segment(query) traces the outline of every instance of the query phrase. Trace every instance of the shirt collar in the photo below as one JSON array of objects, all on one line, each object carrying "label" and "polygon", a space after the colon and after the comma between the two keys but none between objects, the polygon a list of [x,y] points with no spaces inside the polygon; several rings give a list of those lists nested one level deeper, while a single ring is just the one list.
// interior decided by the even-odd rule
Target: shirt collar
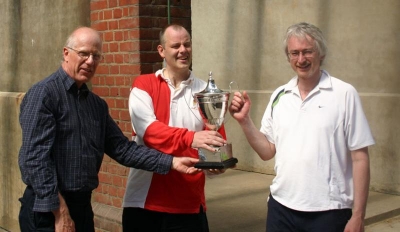
[{"label": "shirt collar", "polygon": [[[322,72],[322,73],[321,77],[317,86],[317,88],[322,89],[328,89],[332,88],[331,79],[331,77],[329,73],[325,70],[321,70]],[[298,82],[298,76],[294,76],[286,85],[285,90],[288,91],[293,91],[294,88],[297,88]]]},{"label": "shirt collar", "polygon": [[62,67],[61,66],[58,70],[58,73],[60,77],[64,87],[66,91],[71,92],[75,94],[79,94],[78,93],[85,97],[88,95],[89,91],[88,87],[87,87],[86,83],[83,84],[79,90],[77,86],[77,85],[73,79],[68,75]]},{"label": "shirt collar", "polygon": [[[189,70],[190,76],[189,74],[189,78],[181,82],[181,87],[182,85],[184,86],[188,86],[192,85],[192,84],[194,80],[194,76],[191,70]],[[172,84],[171,83],[170,79],[164,76],[164,70],[166,70],[167,69],[164,68],[160,69],[155,73],[156,77],[160,77],[165,80],[168,84]]]}]

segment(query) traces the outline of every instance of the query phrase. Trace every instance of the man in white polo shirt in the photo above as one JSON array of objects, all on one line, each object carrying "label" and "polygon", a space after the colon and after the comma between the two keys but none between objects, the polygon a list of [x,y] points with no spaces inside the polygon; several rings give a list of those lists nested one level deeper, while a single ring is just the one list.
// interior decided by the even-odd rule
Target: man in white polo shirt
[{"label": "man in white polo shirt", "polygon": [[375,143],[364,113],[359,96],[354,87],[332,76],[320,67],[326,55],[326,43],[320,29],[308,23],[299,23],[288,28],[285,41],[285,49],[290,65],[297,75],[284,85],[274,91],[263,117],[260,131],[256,128],[249,115],[251,102],[247,93],[236,92],[229,110],[232,115],[239,123],[250,145],[264,161],[275,157],[275,177],[270,188],[271,192],[268,202],[267,232],[280,231],[363,231],[366,206],[368,195],[370,177],[368,147]]}]

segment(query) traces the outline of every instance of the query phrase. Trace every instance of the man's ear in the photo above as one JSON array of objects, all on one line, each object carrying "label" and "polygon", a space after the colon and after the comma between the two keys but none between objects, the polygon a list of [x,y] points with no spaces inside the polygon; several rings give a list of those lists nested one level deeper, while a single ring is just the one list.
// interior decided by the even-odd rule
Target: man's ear
[{"label": "man's ear", "polygon": [[165,58],[164,51],[164,49],[162,45],[158,45],[157,48],[159,55],[163,58]]},{"label": "man's ear", "polygon": [[63,50],[63,58],[65,61],[68,56],[69,52],[68,48],[64,47]]}]

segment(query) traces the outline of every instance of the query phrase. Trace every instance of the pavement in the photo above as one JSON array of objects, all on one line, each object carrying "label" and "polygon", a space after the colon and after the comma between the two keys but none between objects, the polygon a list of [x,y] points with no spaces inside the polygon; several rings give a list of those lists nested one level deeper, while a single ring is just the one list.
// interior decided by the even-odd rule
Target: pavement
[{"label": "pavement", "polygon": [[[224,174],[211,178],[207,178],[206,185],[207,215],[211,232],[265,232],[265,228],[267,209],[267,198],[269,194],[269,187],[274,176],[251,172],[229,169]],[[400,232],[400,196],[374,192],[370,191],[369,196],[366,213],[366,232]]]},{"label": "pavement", "polygon": [[[207,215],[211,232],[265,232],[265,228],[267,209],[267,198],[269,194],[269,187],[274,176],[270,175],[231,169],[229,169],[224,174],[211,178],[207,178],[206,183]],[[392,195],[374,192],[370,191],[369,196],[365,220],[366,228],[365,232],[400,232],[400,195]],[[1,228],[0,228],[0,232],[9,232]]]}]

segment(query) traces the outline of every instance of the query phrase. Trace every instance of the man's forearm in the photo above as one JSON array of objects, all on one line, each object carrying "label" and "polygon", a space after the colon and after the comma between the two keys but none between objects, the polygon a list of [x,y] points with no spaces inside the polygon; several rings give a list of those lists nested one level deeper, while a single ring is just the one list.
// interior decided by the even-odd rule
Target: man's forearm
[{"label": "man's forearm", "polygon": [[353,166],[353,171],[354,193],[354,197],[353,216],[358,217],[365,218],[366,206],[369,192],[370,174],[369,159],[368,152],[368,148],[363,148],[352,152]]}]

